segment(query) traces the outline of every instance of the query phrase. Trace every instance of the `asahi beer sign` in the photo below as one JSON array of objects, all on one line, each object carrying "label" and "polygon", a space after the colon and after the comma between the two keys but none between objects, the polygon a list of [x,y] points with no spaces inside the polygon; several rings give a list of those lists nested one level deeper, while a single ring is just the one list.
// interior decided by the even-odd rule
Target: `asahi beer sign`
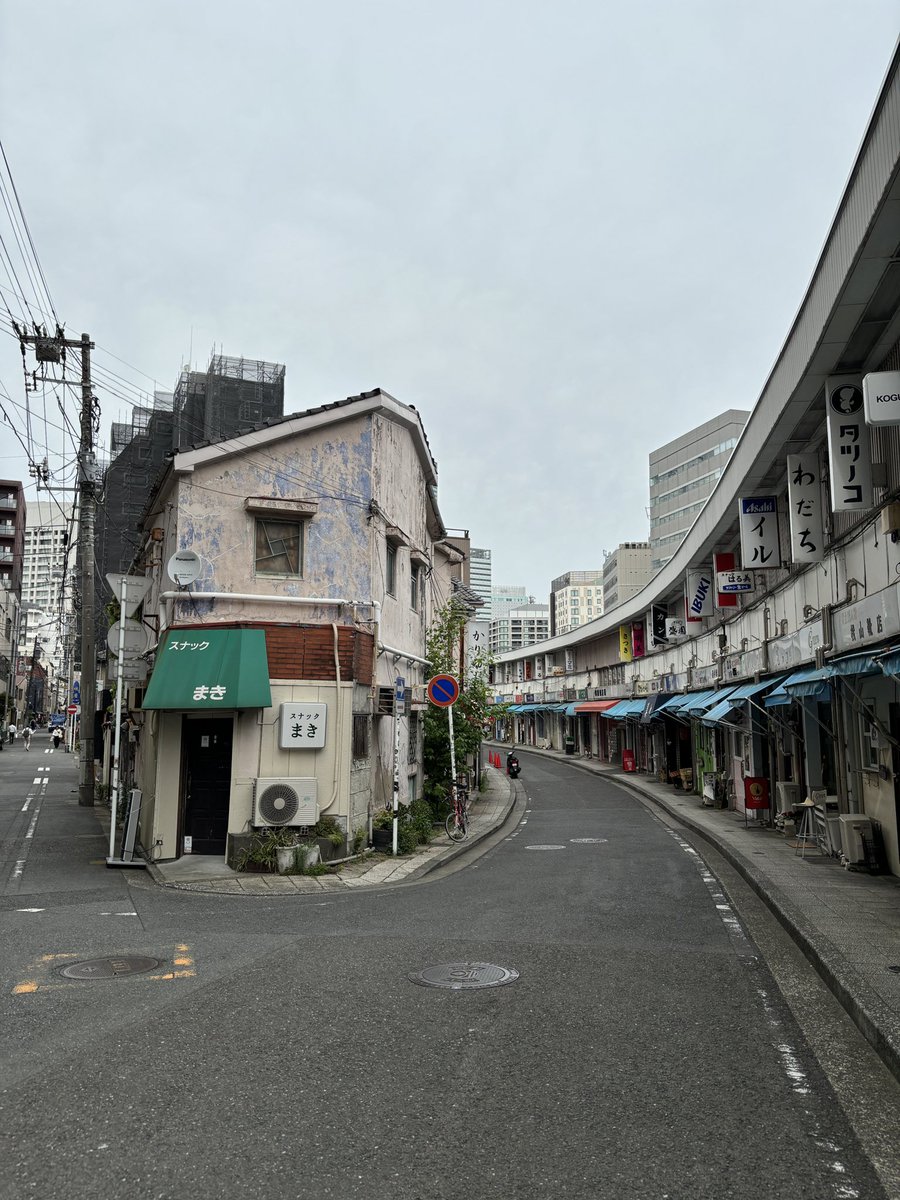
[{"label": "asahi beer sign", "polygon": [[832,507],[834,511],[865,511],[873,507],[873,491],[871,475],[871,456],[869,430],[865,420],[863,391],[858,377],[835,376],[826,381],[827,428],[830,470]]},{"label": "asahi beer sign", "polygon": [[821,562],[824,558],[824,546],[822,480],[821,466],[818,454],[814,453],[787,455],[788,498],[791,540],[791,562],[796,563]]},{"label": "asahi beer sign", "polygon": [[778,532],[777,499],[772,496],[741,497],[738,501],[742,568],[753,570],[780,565],[780,550]]},{"label": "asahi beer sign", "polygon": [[863,392],[865,417],[868,425],[900,425],[900,371],[868,373],[863,379]]},{"label": "asahi beer sign", "polygon": [[688,620],[695,620],[714,615],[714,584],[711,572],[707,571],[688,571],[687,576],[687,587],[686,594]]}]

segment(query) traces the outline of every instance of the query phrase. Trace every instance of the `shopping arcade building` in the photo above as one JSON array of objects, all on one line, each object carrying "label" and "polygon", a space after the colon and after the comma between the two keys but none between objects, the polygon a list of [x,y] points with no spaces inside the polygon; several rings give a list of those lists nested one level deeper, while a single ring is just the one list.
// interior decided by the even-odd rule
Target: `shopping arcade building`
[{"label": "shopping arcade building", "polygon": [[[565,748],[628,764],[701,795],[705,776],[715,776],[729,804],[743,808],[745,779],[766,779],[774,810],[812,792],[824,793],[830,810],[868,815],[879,827],[890,869],[899,875],[900,689],[896,667],[900,641],[900,425],[867,425],[872,469],[871,502],[847,512],[833,504],[828,481],[843,465],[829,450],[826,404],[840,385],[858,387],[867,374],[900,371],[900,82],[896,53],[798,316],[722,477],[675,556],[640,594],[586,626],[521,650],[499,656],[493,668],[493,691],[502,715],[495,729],[508,742]],[[741,568],[739,502],[754,497],[776,498],[779,554],[752,574],[754,590],[686,625],[685,634],[654,645],[654,609],[685,619],[688,583],[696,572],[714,577],[714,555]],[[816,482],[823,513],[821,561],[797,560],[789,518],[788,456],[817,456],[823,470]],[[601,712],[588,706],[618,701]]]}]

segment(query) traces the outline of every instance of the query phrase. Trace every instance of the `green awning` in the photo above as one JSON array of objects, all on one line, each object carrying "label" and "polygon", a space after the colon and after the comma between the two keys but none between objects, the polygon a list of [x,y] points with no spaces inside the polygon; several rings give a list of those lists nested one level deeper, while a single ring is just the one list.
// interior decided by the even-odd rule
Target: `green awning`
[{"label": "green awning", "polygon": [[270,707],[272,702],[264,631],[260,629],[206,629],[170,630],[162,644],[141,706],[145,709],[180,710],[238,709]]}]

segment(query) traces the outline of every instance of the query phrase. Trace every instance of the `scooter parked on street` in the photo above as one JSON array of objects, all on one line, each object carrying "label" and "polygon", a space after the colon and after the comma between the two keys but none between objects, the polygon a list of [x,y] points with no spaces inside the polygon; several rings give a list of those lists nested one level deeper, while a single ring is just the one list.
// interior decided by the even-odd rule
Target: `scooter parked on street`
[{"label": "scooter parked on street", "polygon": [[509,777],[514,779],[519,777],[520,772],[520,764],[516,755],[509,751],[506,761],[506,770]]}]

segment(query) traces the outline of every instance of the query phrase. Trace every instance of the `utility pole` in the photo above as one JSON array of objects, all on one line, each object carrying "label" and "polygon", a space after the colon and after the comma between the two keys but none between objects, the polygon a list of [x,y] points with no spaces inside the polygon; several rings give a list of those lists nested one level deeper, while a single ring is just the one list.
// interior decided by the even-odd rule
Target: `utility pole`
[{"label": "utility pole", "polygon": [[[94,806],[94,725],[96,705],[95,586],[94,528],[95,522],[95,480],[93,442],[94,397],[92,391],[90,352],[94,345],[87,334],[81,334],[82,394],[78,467],[78,480],[80,505],[79,548],[81,559],[81,680],[80,765],[79,806]],[[112,813],[113,825],[117,814]]]},{"label": "utility pole", "polygon": [[[95,612],[95,565],[94,542],[95,512],[95,479],[94,432],[95,400],[92,389],[90,352],[95,346],[88,334],[82,334],[80,340],[66,339],[60,326],[53,335],[37,327],[31,335],[17,325],[15,329],[20,341],[24,363],[26,345],[33,345],[38,364],[58,363],[65,358],[65,348],[79,349],[81,356],[81,393],[80,432],[78,452],[79,550],[81,561],[81,609],[80,613],[81,669],[81,712],[79,806],[94,806],[94,725],[96,702]],[[38,381],[25,370],[27,388],[31,377],[35,388]],[[67,384],[71,381],[63,379],[50,381]]]}]

